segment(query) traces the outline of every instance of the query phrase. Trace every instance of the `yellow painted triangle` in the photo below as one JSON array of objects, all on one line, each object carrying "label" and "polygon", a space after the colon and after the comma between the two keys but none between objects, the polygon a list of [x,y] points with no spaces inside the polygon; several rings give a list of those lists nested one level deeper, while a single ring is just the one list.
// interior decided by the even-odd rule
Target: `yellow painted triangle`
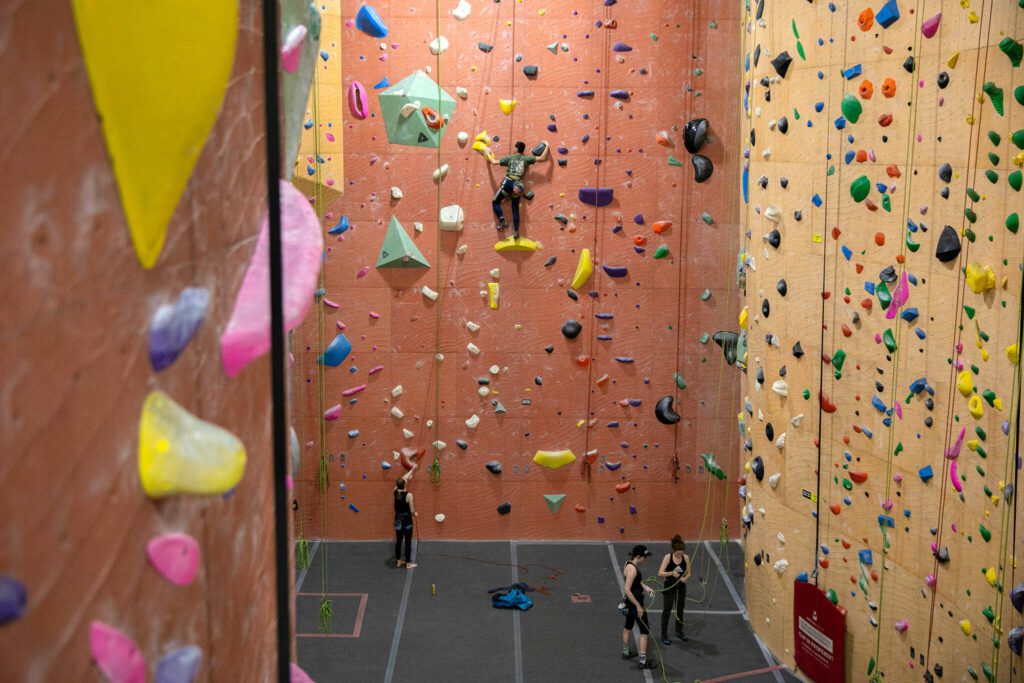
[{"label": "yellow painted triangle", "polygon": [[136,254],[144,268],[152,268],[160,255],[169,222],[220,110],[233,64],[238,26],[237,1],[231,0],[71,0],[83,56]]}]

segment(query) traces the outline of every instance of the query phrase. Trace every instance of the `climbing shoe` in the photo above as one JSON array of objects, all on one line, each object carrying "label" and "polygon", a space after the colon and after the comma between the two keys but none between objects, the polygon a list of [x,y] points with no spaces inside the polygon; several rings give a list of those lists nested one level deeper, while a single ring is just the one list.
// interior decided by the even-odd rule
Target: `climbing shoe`
[{"label": "climbing shoe", "polygon": [[638,668],[642,670],[653,670],[658,668],[656,664],[650,660],[638,664]]},{"label": "climbing shoe", "polygon": [[638,656],[638,652],[631,650],[629,652],[625,653],[622,654],[622,659],[627,660],[634,658]]}]

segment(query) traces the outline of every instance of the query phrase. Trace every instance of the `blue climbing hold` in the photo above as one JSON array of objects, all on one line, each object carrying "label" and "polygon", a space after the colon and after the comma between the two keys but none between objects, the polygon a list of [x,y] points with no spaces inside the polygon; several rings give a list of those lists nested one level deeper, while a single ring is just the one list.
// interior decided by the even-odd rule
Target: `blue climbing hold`
[{"label": "blue climbing hold", "polygon": [[927,465],[918,470],[918,474],[922,481],[922,482],[926,483],[934,477],[934,474],[931,465]]},{"label": "blue climbing hold", "polygon": [[344,334],[339,333],[320,356],[317,361],[320,364],[332,367],[337,367],[342,363],[352,350],[351,344]]},{"label": "blue climbing hold", "polygon": [[359,10],[356,17],[356,27],[361,31],[375,38],[382,38],[388,35],[388,28],[376,10],[372,7],[364,4]]},{"label": "blue climbing hold", "polygon": [[338,223],[329,230],[327,234],[334,235],[339,235],[345,233],[349,229],[350,225],[348,217],[345,215],[343,215]]}]

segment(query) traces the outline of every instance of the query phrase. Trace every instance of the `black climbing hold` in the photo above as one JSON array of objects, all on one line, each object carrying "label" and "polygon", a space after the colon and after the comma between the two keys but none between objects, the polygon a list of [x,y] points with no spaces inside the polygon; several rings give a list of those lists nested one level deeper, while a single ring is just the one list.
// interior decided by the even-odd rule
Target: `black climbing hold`
[{"label": "black climbing hold", "polygon": [[784,189],[788,188],[789,181],[787,177],[783,176],[784,177],[780,177],[779,182],[781,188]]},{"label": "black climbing hold", "polygon": [[543,142],[537,144],[534,148],[531,149],[531,155],[538,156],[542,155],[547,147],[547,143]]},{"label": "black climbing hold", "polygon": [[567,225],[569,221],[568,217],[561,213],[559,213],[554,216],[554,219],[563,225]]},{"label": "black climbing hold", "polygon": [[776,289],[781,296],[785,297],[788,291],[788,287],[787,283],[785,279],[780,279],[776,285]]},{"label": "black climbing hold", "polygon": [[497,506],[497,512],[502,515],[510,514],[511,508],[511,502],[507,501]]},{"label": "black climbing hold", "polygon": [[948,86],[949,82],[949,76],[947,72],[941,72],[937,78],[937,84],[940,89],[944,89]]},{"label": "black climbing hold", "polygon": [[752,147],[756,146],[756,131],[753,129],[751,129],[750,134],[750,143]]},{"label": "black climbing hold", "polygon": [[774,58],[771,63],[776,72],[781,78],[785,78],[789,68],[793,60],[787,51],[783,51]]},{"label": "black climbing hold", "polygon": [[767,298],[762,301],[761,311],[764,318],[768,318],[770,315],[770,305]]},{"label": "black climbing hold", "polygon": [[460,439],[456,439],[456,444],[459,448],[463,450],[467,450],[468,448],[468,444],[469,443],[464,440]]},{"label": "black climbing hold", "polygon": [[534,191],[531,190],[526,192],[523,196],[527,201],[531,201],[534,199],[535,195]]},{"label": "black climbing hold", "polygon": [[787,366],[782,366],[779,371],[779,373],[780,377],[784,377],[787,375],[788,371],[786,367]]},{"label": "black climbing hold", "polygon": [[851,318],[851,322],[856,325],[860,323],[860,316],[859,312],[854,312],[852,313]]},{"label": "black climbing hold", "polygon": [[555,264],[557,260],[557,256],[552,256],[547,259],[543,265],[545,267],[549,267]]},{"label": "black climbing hold", "polygon": [[745,450],[752,451],[753,445],[752,439],[746,439],[744,443],[744,446]]},{"label": "black climbing hold", "polygon": [[770,441],[774,441],[775,435],[773,425],[769,421],[765,427],[766,438]]},{"label": "black climbing hold", "polygon": [[950,183],[952,179],[952,166],[948,163],[944,163],[940,168],[938,172],[939,178],[945,183]]},{"label": "black climbing hold", "polygon": [[762,481],[764,477],[764,465],[763,460],[760,456],[756,456],[751,463],[751,468],[754,474],[758,481]]},{"label": "black climbing hold", "polygon": [[758,66],[760,56],[762,50],[760,45],[756,45],[753,55],[753,64],[755,68]]},{"label": "black climbing hold", "polygon": [[903,64],[903,68],[909,73],[914,73],[915,69],[915,61],[913,55],[906,58]]},{"label": "black climbing hold", "polygon": [[482,386],[486,386],[490,384],[490,378],[485,376],[477,377],[477,381],[478,385]]},{"label": "black climbing hold", "polygon": [[537,386],[542,386],[543,382],[543,380],[541,376],[535,376],[534,381]]},{"label": "black climbing hold", "polygon": [[569,298],[575,301],[578,301],[578,295],[575,291],[571,289],[567,289],[567,294]]},{"label": "black climbing hold", "polygon": [[774,229],[765,237],[768,244],[774,248],[778,248],[781,243],[781,234],[778,229]]},{"label": "black climbing hold", "polygon": [[759,367],[755,374],[755,378],[758,384],[763,384],[765,380],[764,369]]},{"label": "black climbing hold", "polygon": [[792,348],[792,352],[793,356],[799,359],[805,354],[804,350],[803,350],[800,342],[799,341],[794,344]]},{"label": "black climbing hold", "polygon": [[766,176],[761,176],[758,180],[758,184],[761,188],[762,189],[767,189],[768,183],[768,177]]},{"label": "black climbing hold", "polygon": [[943,546],[936,553],[936,557],[940,563],[945,563],[949,562],[950,558],[948,547]]},{"label": "black climbing hold", "polygon": [[890,283],[895,282],[898,278],[895,267],[892,265],[887,265],[879,274],[879,279],[883,282]]},{"label": "black climbing hold", "polygon": [[704,118],[699,118],[688,121],[685,125],[683,138],[685,147],[688,152],[692,154],[697,154],[706,142],[709,124],[708,120]]},{"label": "black climbing hold", "polygon": [[417,138],[417,142],[420,143],[427,142],[428,138],[424,133],[420,132]]},{"label": "black climbing hold", "polygon": [[763,16],[765,0],[758,0],[757,8],[756,9],[755,20],[761,20]]},{"label": "black climbing hold", "polygon": [[961,249],[960,240],[955,230],[947,224],[940,234],[936,249],[936,258],[941,262],[945,263],[953,261],[959,256]]},{"label": "black climbing hold", "polygon": [[695,172],[695,179],[697,183],[703,183],[711,177],[714,169],[711,160],[701,154],[697,154],[691,157],[691,163],[693,164]]},{"label": "black climbing hold", "polygon": [[487,470],[494,474],[499,474],[502,472],[502,468],[501,463],[495,460],[484,463]]},{"label": "black climbing hold", "polygon": [[559,167],[566,167],[568,163],[568,159],[562,158],[558,159],[557,158],[557,163]]},{"label": "black climbing hold", "polygon": [[493,50],[493,46],[487,43],[479,42],[478,47],[482,52],[487,53],[491,52]]},{"label": "black climbing hold", "polygon": [[762,562],[762,558],[760,553],[759,553],[754,556],[754,559],[755,565],[760,566]]},{"label": "black climbing hold", "polygon": [[539,67],[535,65],[529,65],[523,67],[523,72],[525,76],[530,77],[536,77],[539,71]]},{"label": "black climbing hold", "polygon": [[714,334],[712,338],[723,350],[724,357],[728,365],[733,365],[736,361],[737,353],[736,349],[738,338],[738,334],[730,331],[719,331]]},{"label": "black climbing hold", "polygon": [[941,188],[940,192],[940,196],[944,199],[948,199],[950,195],[950,190],[948,186],[945,186]]},{"label": "black climbing hold", "polygon": [[659,399],[655,407],[655,415],[659,422],[667,425],[671,425],[679,422],[681,418],[673,409],[674,398],[670,395],[665,395]]},{"label": "black climbing hold", "polygon": [[788,132],[789,124],[787,117],[783,116],[777,123],[777,127],[780,133],[784,135]]},{"label": "black climbing hold", "polygon": [[802,216],[802,211],[798,210],[794,210],[794,219],[797,223],[798,222],[802,221],[803,215]]},{"label": "black climbing hold", "polygon": [[553,353],[554,349],[554,345],[547,345],[544,350],[549,354]]}]

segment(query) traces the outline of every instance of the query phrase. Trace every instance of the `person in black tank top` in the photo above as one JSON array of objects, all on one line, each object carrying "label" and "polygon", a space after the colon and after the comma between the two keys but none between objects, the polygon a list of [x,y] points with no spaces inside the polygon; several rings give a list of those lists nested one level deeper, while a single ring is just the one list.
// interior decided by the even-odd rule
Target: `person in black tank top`
[{"label": "person in black tank top", "polygon": [[[412,540],[414,517],[418,516],[414,508],[413,494],[405,489],[417,466],[415,462],[411,469],[396,481],[396,485],[393,491],[394,515],[394,527],[396,536],[395,551],[396,567],[414,568],[416,564],[411,562]],[[401,560],[403,539],[405,543],[405,559]]]},{"label": "person in black tank top", "polygon": [[[653,669],[658,667],[648,660],[646,654],[648,637],[650,630],[644,601],[645,593],[652,596],[654,590],[642,583],[643,577],[638,566],[652,553],[643,545],[636,545],[630,553],[629,558],[623,570],[624,578],[624,600],[626,607],[626,620],[622,634],[622,659],[630,659],[639,655],[639,669]],[[639,626],[638,653],[629,649],[629,636],[635,624]]]},{"label": "person in black tank top", "polygon": [[664,587],[663,594],[664,600],[661,623],[661,642],[666,645],[672,644],[668,637],[668,626],[674,604],[676,609],[675,634],[682,641],[688,640],[684,633],[684,624],[683,617],[686,597],[687,581],[691,575],[690,558],[685,553],[685,543],[678,534],[671,540],[671,552],[665,555],[658,571],[658,575],[664,579]]}]

